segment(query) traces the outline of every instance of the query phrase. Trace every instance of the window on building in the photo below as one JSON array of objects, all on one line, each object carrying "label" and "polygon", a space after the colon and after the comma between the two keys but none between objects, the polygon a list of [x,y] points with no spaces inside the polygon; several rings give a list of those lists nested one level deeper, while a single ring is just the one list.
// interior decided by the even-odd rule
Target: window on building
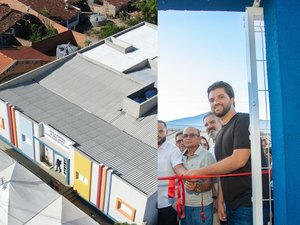
[{"label": "window on building", "polygon": [[78,172],[76,172],[76,179],[80,180],[82,182],[87,185],[88,183],[88,178],[84,177],[83,175]]},{"label": "window on building", "polygon": [[117,197],[116,200],[116,207],[115,207],[117,211],[118,211],[123,215],[132,221],[136,220],[135,219],[136,209],[135,209],[127,203],[121,199]]},{"label": "window on building", "polygon": [[0,117],[0,128],[5,129],[4,120],[4,118]]},{"label": "window on building", "polygon": [[32,145],[32,140],[27,137],[23,134],[22,135],[22,141],[27,143],[28,144]]}]

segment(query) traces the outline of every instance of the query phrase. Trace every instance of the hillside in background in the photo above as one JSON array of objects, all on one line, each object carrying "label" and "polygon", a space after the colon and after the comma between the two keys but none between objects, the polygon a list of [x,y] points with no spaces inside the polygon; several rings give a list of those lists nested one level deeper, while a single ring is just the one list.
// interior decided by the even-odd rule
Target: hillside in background
[{"label": "hillside in background", "polygon": [[[193,117],[189,117],[177,119],[165,122],[167,123],[168,130],[182,130],[187,127],[192,126],[197,128],[201,131],[205,131],[205,128],[203,124],[203,118],[206,113],[202,113],[204,114],[197,115]],[[268,120],[260,120],[260,128],[262,132],[264,132],[270,130],[270,121]]]},{"label": "hillside in background", "polygon": [[189,117],[177,119],[175,120],[167,121],[167,126],[170,131],[170,129],[177,130],[181,130],[189,126],[192,126],[197,128],[203,131],[205,130],[204,126],[203,125],[203,118],[206,113],[202,113],[204,114],[197,115],[193,117]]}]

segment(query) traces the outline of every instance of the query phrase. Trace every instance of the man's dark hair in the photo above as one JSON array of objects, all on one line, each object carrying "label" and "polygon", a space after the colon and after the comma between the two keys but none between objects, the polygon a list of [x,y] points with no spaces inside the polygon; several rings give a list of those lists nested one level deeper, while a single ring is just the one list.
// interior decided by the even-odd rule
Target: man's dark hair
[{"label": "man's dark hair", "polygon": [[234,92],[232,86],[227,83],[223,81],[218,81],[214,83],[208,87],[207,92],[207,93],[209,97],[209,93],[214,90],[218,88],[224,88],[225,91],[230,98],[234,98]]},{"label": "man's dark hair", "polygon": [[183,135],[183,132],[182,131],[178,131],[180,132],[176,133],[175,138],[176,141],[177,137],[177,136],[182,135]]},{"label": "man's dark hair", "polygon": [[167,126],[165,122],[161,120],[158,120],[158,123],[162,123],[165,127],[166,129],[167,127]]}]

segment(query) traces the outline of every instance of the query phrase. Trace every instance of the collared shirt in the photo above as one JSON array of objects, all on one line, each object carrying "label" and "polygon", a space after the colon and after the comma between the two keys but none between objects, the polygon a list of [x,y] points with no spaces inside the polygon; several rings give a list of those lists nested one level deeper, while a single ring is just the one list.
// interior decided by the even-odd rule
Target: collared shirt
[{"label": "collared shirt", "polygon": [[209,149],[209,151],[213,156],[216,162],[215,149],[215,143],[213,143],[213,144]]},{"label": "collared shirt", "polygon": [[[188,169],[192,169],[205,167],[211,164],[215,163],[215,160],[210,152],[205,149],[201,146],[200,145],[196,151],[195,151],[193,155],[188,157],[186,149],[182,154],[182,157],[184,166]],[[198,207],[202,205],[202,194],[203,196],[203,205],[206,206],[212,203],[213,201],[212,194],[212,190],[206,192],[200,193],[185,190],[186,198],[186,205],[189,206],[194,207]],[[200,179],[196,182],[202,183],[207,182],[212,182],[212,180],[210,179]]]},{"label": "collared shirt", "polygon": [[[177,165],[182,163],[181,151],[174,145],[168,141],[165,141],[158,149],[158,177],[171,176],[175,175],[175,172],[173,168]],[[164,208],[169,206],[173,204],[174,200],[175,199],[172,199],[168,198],[168,180],[159,180],[158,183],[158,208]]]}]

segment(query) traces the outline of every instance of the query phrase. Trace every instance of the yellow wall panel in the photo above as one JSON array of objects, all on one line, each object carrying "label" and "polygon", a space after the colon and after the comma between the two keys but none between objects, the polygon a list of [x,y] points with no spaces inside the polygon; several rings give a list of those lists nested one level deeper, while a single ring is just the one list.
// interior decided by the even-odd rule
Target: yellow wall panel
[{"label": "yellow wall panel", "polygon": [[84,198],[88,201],[89,201],[90,197],[91,175],[92,167],[92,162],[78,152],[74,152],[74,189],[77,190],[78,194]]}]

